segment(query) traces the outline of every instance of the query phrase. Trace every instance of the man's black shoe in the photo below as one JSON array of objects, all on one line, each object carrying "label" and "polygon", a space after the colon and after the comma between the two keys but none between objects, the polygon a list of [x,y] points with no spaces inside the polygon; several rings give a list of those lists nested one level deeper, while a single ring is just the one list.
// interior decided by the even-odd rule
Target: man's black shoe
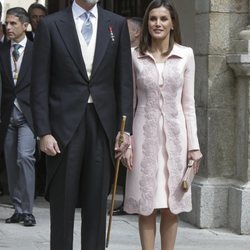
[{"label": "man's black shoe", "polygon": [[5,222],[6,223],[10,223],[8,224],[13,223],[18,223],[23,221],[23,214],[19,213],[17,213],[15,212],[11,217],[6,219]]},{"label": "man's black shoe", "polygon": [[31,214],[23,214],[23,218],[24,226],[28,226],[26,227],[30,226],[34,226],[36,225],[36,221],[34,216]]},{"label": "man's black shoe", "polygon": [[126,215],[128,214],[123,210],[123,204],[113,210],[113,216]]}]

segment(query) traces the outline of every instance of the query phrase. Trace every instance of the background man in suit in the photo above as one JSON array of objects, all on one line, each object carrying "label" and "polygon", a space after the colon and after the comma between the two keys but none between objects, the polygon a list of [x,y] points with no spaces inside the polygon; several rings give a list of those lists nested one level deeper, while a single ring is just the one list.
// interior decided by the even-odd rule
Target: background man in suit
[{"label": "background man in suit", "polygon": [[41,4],[38,3],[34,3],[30,5],[28,11],[29,18],[32,30],[33,31],[26,32],[26,34],[29,40],[34,41],[35,35],[35,33],[37,29],[39,23],[41,19],[47,15],[48,13],[47,8]]},{"label": "background man in suit", "polygon": [[2,122],[0,125],[0,136],[1,150],[4,143],[4,152],[7,172],[10,197],[15,209],[14,213],[10,218],[6,219],[6,223],[14,223],[23,222],[25,226],[32,226],[36,224],[35,218],[32,213],[34,197],[35,177],[35,170],[34,166],[35,162],[34,154],[36,141],[32,129],[32,120],[30,106],[30,86],[32,58],[32,43],[27,40],[25,32],[29,23],[27,12],[22,8],[16,8],[8,9],[6,16],[6,29],[10,42],[3,45],[0,57],[0,70],[2,78],[2,91],[1,114]]},{"label": "background man in suit", "polygon": [[[46,197],[50,202],[51,224],[51,250],[72,249],[73,237],[74,212],[78,201],[82,208],[82,250],[104,250],[105,246],[106,211],[107,195],[109,191],[115,138],[122,115],[127,115],[126,132],[132,132],[132,104],[133,94],[130,43],[126,19],[103,9],[97,5],[97,0],[75,0],[71,6],[65,10],[46,17],[42,19],[37,30],[34,45],[34,56],[31,93],[35,130],[40,138],[40,149],[47,154],[47,180]],[[125,134],[125,141],[119,149],[116,143],[117,156],[126,150],[129,145],[129,135]]]}]

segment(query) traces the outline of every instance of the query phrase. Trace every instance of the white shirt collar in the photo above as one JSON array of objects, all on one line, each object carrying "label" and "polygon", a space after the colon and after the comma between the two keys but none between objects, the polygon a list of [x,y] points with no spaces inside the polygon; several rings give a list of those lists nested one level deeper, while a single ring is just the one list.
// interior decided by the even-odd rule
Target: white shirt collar
[{"label": "white shirt collar", "polygon": [[[21,48],[25,48],[27,41],[27,37],[25,36],[23,40],[18,43],[19,44],[23,47]],[[16,42],[12,41],[11,40],[11,45],[16,44],[18,44]]]},{"label": "white shirt collar", "polygon": [[[83,13],[84,13],[87,11],[80,6],[74,1],[72,5],[72,11],[74,19],[76,19],[83,15]],[[95,4],[93,8],[88,11],[91,12],[92,16],[94,16],[96,18],[98,15],[98,11],[97,4]]]}]

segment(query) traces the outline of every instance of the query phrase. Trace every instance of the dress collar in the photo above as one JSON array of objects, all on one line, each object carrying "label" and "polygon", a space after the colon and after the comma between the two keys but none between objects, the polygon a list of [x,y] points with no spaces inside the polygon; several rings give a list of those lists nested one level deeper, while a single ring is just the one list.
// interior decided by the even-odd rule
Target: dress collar
[{"label": "dress collar", "polygon": [[[167,58],[174,57],[172,56],[176,57],[183,58],[183,50],[181,49],[181,45],[180,45],[176,43],[175,43],[172,50],[167,57]],[[148,56],[154,59],[151,53],[147,51],[146,50],[145,54],[141,54],[138,49],[137,47],[138,53],[138,58],[148,57]]]}]

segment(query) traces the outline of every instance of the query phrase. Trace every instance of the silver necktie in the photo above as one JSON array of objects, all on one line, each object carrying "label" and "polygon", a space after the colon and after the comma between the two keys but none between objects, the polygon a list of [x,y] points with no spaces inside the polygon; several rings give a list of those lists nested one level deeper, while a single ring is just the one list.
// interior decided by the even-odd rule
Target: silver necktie
[{"label": "silver necktie", "polygon": [[12,47],[13,45],[13,50],[12,55],[15,61],[19,61],[18,60],[20,56],[19,50],[22,46],[19,44],[13,44]]},{"label": "silver necktie", "polygon": [[87,44],[88,45],[90,41],[92,36],[93,30],[92,24],[90,20],[91,13],[90,12],[86,12],[84,14],[83,13],[84,21],[81,32]]}]

